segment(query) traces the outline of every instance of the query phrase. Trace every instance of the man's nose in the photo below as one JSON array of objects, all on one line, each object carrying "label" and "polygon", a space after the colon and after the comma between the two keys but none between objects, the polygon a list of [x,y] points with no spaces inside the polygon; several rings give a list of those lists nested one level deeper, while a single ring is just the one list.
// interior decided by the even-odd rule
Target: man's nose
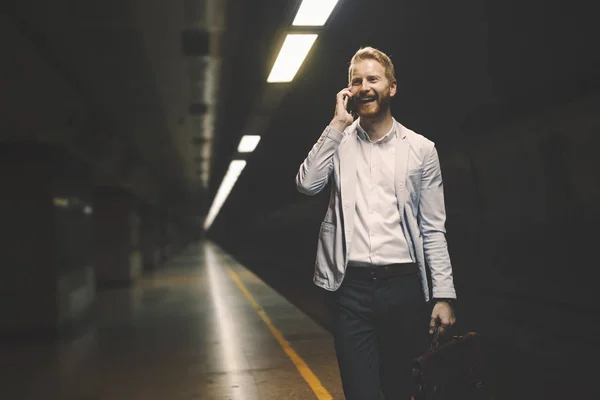
[{"label": "man's nose", "polygon": [[361,87],[361,91],[364,92],[369,92],[370,90],[370,86],[369,82],[365,80],[365,81],[362,82]]},{"label": "man's nose", "polygon": [[370,87],[368,83],[363,83],[360,88],[360,93],[362,94],[366,94],[370,92],[371,90],[371,85]]}]

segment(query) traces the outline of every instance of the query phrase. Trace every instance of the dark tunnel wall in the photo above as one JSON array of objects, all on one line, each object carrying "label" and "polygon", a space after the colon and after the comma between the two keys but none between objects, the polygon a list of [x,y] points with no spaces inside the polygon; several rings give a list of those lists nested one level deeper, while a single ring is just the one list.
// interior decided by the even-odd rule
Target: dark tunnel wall
[{"label": "dark tunnel wall", "polygon": [[49,326],[60,326],[62,330],[89,314],[95,296],[92,218],[92,189],[90,168],[84,163],[73,157],[60,146],[43,144],[20,143],[4,144],[0,146],[0,180],[2,191],[0,202],[0,239],[2,243],[1,264],[5,275],[0,284],[0,305],[3,317],[0,327],[3,331],[24,335],[34,330],[49,332]]},{"label": "dark tunnel wall", "polygon": [[3,274],[0,280],[0,336],[9,339],[65,338],[78,334],[97,318],[96,292],[110,286],[132,285],[143,276],[160,270],[191,241],[200,239],[201,222],[190,205],[195,199],[183,185],[179,161],[170,133],[163,129],[160,99],[156,94],[156,77],[146,57],[141,26],[132,27],[129,2],[99,3],[93,8],[71,2],[47,5],[37,2],[9,2],[0,5],[0,41],[4,54],[0,67],[2,86],[0,94],[0,268]]},{"label": "dark tunnel wall", "polygon": [[[372,35],[358,39],[336,25],[323,35],[311,58],[319,61],[301,72],[263,142],[250,161],[216,221],[211,237],[264,277],[279,276],[271,281],[283,291],[298,286],[297,304],[315,303],[312,275],[319,226],[328,202],[328,189],[313,199],[296,193],[294,178],[298,167],[332,116],[334,94],[344,85],[347,62],[356,48],[371,44],[393,54],[398,67],[399,97],[393,100],[393,113],[402,123],[434,140],[439,150],[445,183],[448,237],[458,293],[459,330],[477,330],[494,344],[506,398],[582,398],[597,387],[593,383],[594,369],[572,368],[598,356],[600,327],[592,316],[600,314],[595,291],[598,277],[595,253],[600,195],[600,161],[596,154],[600,144],[600,58],[594,38],[600,37],[600,29],[590,20],[592,12],[572,2],[510,1],[445,5],[421,3],[402,15],[390,8],[386,12],[392,16],[370,15],[378,24]],[[367,10],[345,9],[335,16],[347,26],[359,23]],[[529,388],[531,397],[517,395],[516,384]],[[322,309],[313,305],[316,318],[322,318]],[[575,377],[579,385],[566,384]]]}]

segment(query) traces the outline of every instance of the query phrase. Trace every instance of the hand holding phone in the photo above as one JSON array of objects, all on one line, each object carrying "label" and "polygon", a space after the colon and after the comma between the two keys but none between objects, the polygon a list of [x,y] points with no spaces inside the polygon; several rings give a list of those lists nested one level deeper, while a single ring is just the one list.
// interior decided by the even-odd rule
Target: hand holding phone
[{"label": "hand holding phone", "polygon": [[344,88],[337,94],[336,99],[336,103],[335,114],[333,119],[330,125],[341,131],[343,131],[345,128],[353,123],[355,118],[355,104],[353,99],[353,95],[349,88]]}]

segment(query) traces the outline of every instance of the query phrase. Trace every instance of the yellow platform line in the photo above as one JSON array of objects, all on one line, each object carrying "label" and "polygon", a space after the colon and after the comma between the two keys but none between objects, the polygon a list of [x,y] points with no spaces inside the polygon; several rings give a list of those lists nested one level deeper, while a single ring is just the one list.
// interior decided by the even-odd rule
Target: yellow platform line
[{"label": "yellow platform line", "polygon": [[305,362],[292,348],[289,343],[271,321],[269,317],[256,301],[241,280],[237,273],[234,272],[232,268],[226,265],[228,272],[231,277],[267,326],[270,331],[294,364],[301,375],[308,384],[316,396],[318,400],[332,400],[333,398],[329,392],[325,388],[317,377],[308,366]]}]

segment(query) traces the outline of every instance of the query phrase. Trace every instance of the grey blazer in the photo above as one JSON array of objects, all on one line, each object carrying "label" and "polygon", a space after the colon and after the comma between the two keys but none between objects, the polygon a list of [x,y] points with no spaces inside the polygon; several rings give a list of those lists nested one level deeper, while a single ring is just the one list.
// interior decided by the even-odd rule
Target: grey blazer
[{"label": "grey blazer", "polygon": [[[425,267],[429,266],[432,279],[432,294],[434,298],[456,298],[451,264],[445,234],[445,223],[446,217],[441,169],[437,152],[433,142],[394,121],[398,136],[396,153],[395,176],[397,207],[401,217],[402,226],[412,255],[418,264],[425,301],[430,299]],[[327,290],[333,291],[338,289],[344,277],[353,235],[356,179],[357,120],[342,133],[328,126],[317,141],[300,167],[296,177],[296,185],[300,192],[309,195],[317,195],[331,179],[331,193],[328,208],[319,233],[313,283]]]}]

